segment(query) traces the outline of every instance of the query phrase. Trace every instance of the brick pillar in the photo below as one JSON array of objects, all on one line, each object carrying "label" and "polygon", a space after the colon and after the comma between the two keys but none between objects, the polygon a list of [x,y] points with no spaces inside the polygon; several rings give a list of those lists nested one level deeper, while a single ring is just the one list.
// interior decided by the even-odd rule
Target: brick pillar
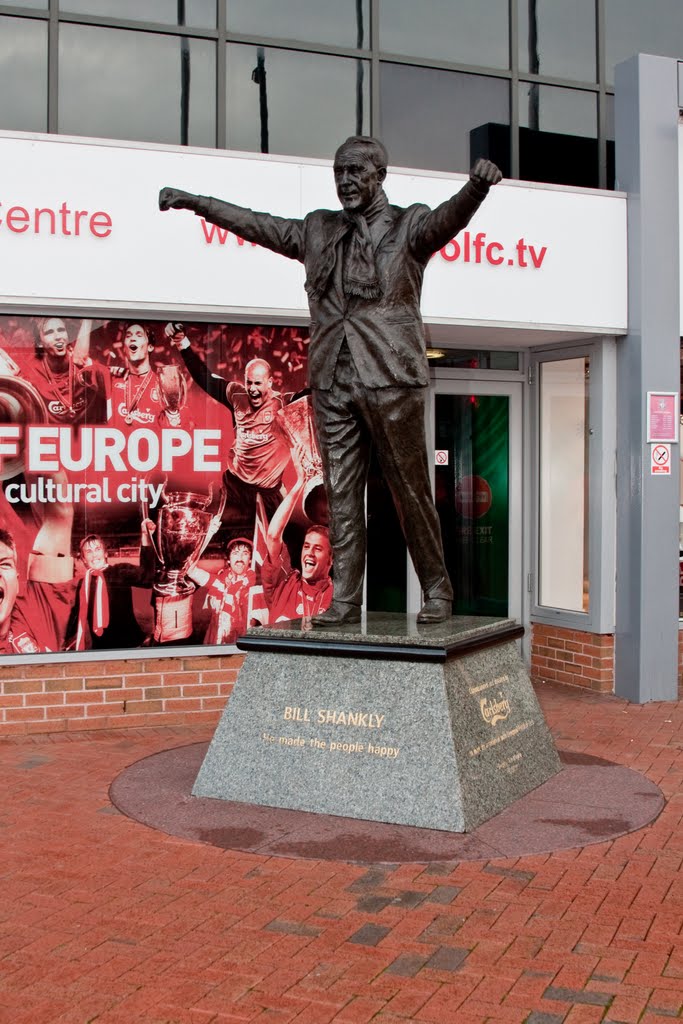
[{"label": "brick pillar", "polygon": [[614,636],[610,634],[596,634],[555,626],[540,624],[532,624],[531,661],[531,676],[534,681],[554,681],[582,687],[599,692],[614,692]]}]

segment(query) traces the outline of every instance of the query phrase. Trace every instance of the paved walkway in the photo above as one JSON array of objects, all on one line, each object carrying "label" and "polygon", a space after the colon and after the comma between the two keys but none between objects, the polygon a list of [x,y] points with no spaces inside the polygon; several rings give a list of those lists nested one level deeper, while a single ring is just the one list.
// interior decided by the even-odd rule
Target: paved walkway
[{"label": "paved walkway", "polygon": [[643,830],[609,842],[547,855],[481,862],[357,866],[343,862],[277,858],[214,848],[158,833],[117,813],[108,800],[109,783],[125,766],[158,750],[210,738],[207,729],[170,729],[31,737],[0,742],[0,1023],[5,1024],[224,1024],[247,1021],[310,1024],[418,1021],[427,1024],[593,1024],[669,1024],[683,1013],[683,702],[634,706],[617,699],[545,685],[538,694],[558,744],[638,769],[659,785],[669,802],[658,819]]}]

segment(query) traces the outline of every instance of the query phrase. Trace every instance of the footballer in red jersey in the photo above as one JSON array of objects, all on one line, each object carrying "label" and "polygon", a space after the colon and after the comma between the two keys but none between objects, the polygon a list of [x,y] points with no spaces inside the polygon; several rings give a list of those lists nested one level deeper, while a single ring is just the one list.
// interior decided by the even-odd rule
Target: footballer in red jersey
[{"label": "footballer in red jersey", "polygon": [[281,416],[283,407],[299,395],[283,395],[274,390],[270,364],[262,358],[253,359],[247,364],[243,381],[232,381],[209,371],[204,361],[191,347],[188,337],[173,324],[169,324],[165,332],[180,351],[186,367],[193,379],[209,396],[229,409],[232,415],[235,432],[234,443],[227,456],[224,480],[228,495],[227,507],[240,510],[245,521],[250,524],[254,522],[256,495],[260,494],[263,499],[266,514],[269,520],[282,499],[282,476],[291,459],[291,442]]},{"label": "footballer in red jersey", "polygon": [[51,422],[66,425],[106,423],[109,411],[107,377],[104,367],[94,362],[89,355],[90,320],[83,320],[75,343],[71,344],[65,321],[60,317],[46,317],[35,320],[35,352],[25,360],[22,369],[26,380],[36,388],[44,402]]}]

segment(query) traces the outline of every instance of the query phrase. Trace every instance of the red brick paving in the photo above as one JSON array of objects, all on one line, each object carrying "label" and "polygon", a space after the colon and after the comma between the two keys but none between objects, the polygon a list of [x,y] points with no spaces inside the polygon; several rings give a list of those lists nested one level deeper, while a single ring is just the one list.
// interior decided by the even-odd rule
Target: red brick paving
[{"label": "red brick paving", "polygon": [[656,703],[638,707],[612,697],[549,685],[538,694],[557,741],[564,748],[606,758],[641,771],[660,786],[669,802],[658,819],[640,832],[593,846],[506,861],[358,866],[341,862],[270,858],[188,842],[149,829],[117,813],[108,800],[108,784],[126,766],[156,751],[209,738],[207,726],[13,736],[0,744],[3,791],[0,812],[0,1023],[11,1024],[213,1024],[254,1021],[302,1024],[397,1024],[408,1021],[437,1024],[667,1024],[683,1015],[683,703]]}]

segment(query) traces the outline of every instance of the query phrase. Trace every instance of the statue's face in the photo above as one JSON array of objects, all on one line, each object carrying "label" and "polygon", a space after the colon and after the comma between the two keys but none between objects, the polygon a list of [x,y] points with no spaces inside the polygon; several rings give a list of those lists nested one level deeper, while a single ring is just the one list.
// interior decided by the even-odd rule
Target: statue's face
[{"label": "statue's face", "polygon": [[361,149],[351,147],[335,156],[334,173],[337,195],[344,209],[351,211],[362,211],[367,208],[381,186],[386,171],[377,168]]}]

